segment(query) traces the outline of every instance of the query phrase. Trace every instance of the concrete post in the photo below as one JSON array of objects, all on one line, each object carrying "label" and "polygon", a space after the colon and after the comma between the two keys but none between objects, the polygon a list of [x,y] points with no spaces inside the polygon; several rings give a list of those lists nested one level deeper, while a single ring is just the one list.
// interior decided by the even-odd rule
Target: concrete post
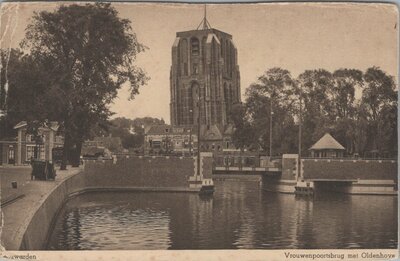
[{"label": "concrete post", "polygon": [[17,147],[17,156],[16,165],[22,165],[22,130],[20,129],[18,130]]},{"label": "concrete post", "polygon": [[48,160],[51,161],[52,161],[52,150],[54,147],[54,131],[50,129],[48,137],[48,146],[49,150],[48,155]]}]

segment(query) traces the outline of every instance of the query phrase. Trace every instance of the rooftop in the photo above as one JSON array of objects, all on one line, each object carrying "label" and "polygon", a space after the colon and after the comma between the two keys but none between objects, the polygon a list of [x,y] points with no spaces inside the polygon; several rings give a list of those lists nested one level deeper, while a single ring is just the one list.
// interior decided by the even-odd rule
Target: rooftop
[{"label": "rooftop", "polygon": [[[57,131],[59,127],[59,124],[57,122],[53,121],[47,123],[43,123],[41,127],[39,128],[49,128],[55,131]],[[14,126],[14,129],[19,129],[28,125],[27,121],[22,121],[20,122]]]},{"label": "rooftop", "polygon": [[314,144],[310,149],[311,150],[321,150],[326,149],[341,150],[345,150],[345,148],[328,133],[326,133],[323,137]]},{"label": "rooftop", "polygon": [[[145,134],[148,135],[164,135],[171,134],[169,135],[176,134],[182,134],[186,132],[189,132],[191,128],[189,127],[172,127],[169,125],[152,125]],[[192,129],[192,134],[195,134],[193,128]]]}]

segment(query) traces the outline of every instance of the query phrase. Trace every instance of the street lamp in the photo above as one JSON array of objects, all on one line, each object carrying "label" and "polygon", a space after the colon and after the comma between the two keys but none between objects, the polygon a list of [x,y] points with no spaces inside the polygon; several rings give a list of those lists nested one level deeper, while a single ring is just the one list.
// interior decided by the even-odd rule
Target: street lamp
[{"label": "street lamp", "polygon": [[145,154],[146,147],[147,145],[146,138],[145,127],[143,123],[141,126],[141,127],[143,135],[143,140],[142,149],[141,149],[142,151],[139,152],[142,153],[143,150],[143,155]]},{"label": "street lamp", "polygon": [[269,155],[271,159],[272,157],[272,127],[273,113],[274,115],[272,106],[273,104],[273,98],[274,94],[272,92],[269,96],[270,104],[270,113],[269,118],[270,116],[269,123]]},{"label": "street lamp", "polygon": [[[189,130],[189,155],[191,158],[192,154],[192,127],[190,127]],[[192,116],[192,120],[193,118],[193,111],[194,110],[190,109],[190,112]]]},{"label": "street lamp", "polygon": [[198,125],[197,136],[198,141],[197,148],[198,152],[197,161],[197,176],[200,176],[200,132],[201,116],[200,99],[200,95],[199,93],[197,102],[198,112]]},{"label": "street lamp", "polygon": [[301,143],[302,135],[302,89],[300,83],[299,86],[299,128],[298,147],[298,178],[299,176],[302,180],[301,173],[302,175],[301,168],[301,163],[302,141]]},{"label": "street lamp", "polygon": [[169,134],[168,134],[170,130],[167,126],[166,131],[165,146],[165,151],[166,149],[165,153],[166,155],[170,154],[168,153],[169,147]]}]

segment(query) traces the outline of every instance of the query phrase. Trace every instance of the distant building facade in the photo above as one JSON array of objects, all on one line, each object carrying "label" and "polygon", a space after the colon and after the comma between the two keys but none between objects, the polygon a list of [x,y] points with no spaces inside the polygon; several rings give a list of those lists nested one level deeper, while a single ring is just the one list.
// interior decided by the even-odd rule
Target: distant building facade
[{"label": "distant building facade", "polygon": [[170,94],[171,98],[170,107],[171,126],[176,127],[183,127],[194,128],[200,122],[202,134],[199,140],[211,149],[213,142],[217,148],[219,146],[215,144],[218,138],[221,150],[223,142],[230,142],[232,124],[230,116],[233,105],[241,102],[240,81],[240,76],[237,55],[237,50],[230,34],[211,28],[205,16],[203,23],[203,27],[200,29],[182,32],[178,32],[172,48],[172,63],[170,75]]},{"label": "distant building facade", "polygon": [[94,137],[94,139],[85,141],[82,145],[81,156],[86,157],[111,156],[112,153],[120,153],[124,150],[122,145],[122,141],[120,137],[104,136],[106,137]]},{"label": "distant building facade", "polygon": [[193,128],[187,127],[172,127],[169,125],[155,125],[149,127],[145,133],[144,144],[144,150],[145,154],[163,154],[172,152],[185,154],[186,153],[197,151],[197,134]]},{"label": "distant building facade", "polygon": [[0,141],[0,164],[14,164],[16,165],[29,164],[34,155],[35,147],[37,147],[37,159],[46,160],[53,160],[53,148],[59,147],[63,146],[63,137],[58,135],[57,134],[58,126],[57,122],[50,122],[49,124],[39,128],[39,135],[41,141],[37,144],[32,134],[30,134],[26,131],[28,126],[26,121],[22,121],[13,128],[17,131],[17,137],[14,139]]},{"label": "distant building facade", "polygon": [[[155,154],[176,153],[187,154],[191,151],[193,153],[198,151],[198,129],[194,127],[176,127],[168,125],[153,125],[145,132],[144,145],[144,150],[145,154]],[[234,150],[234,147],[231,141],[231,135],[232,127],[229,127],[225,133],[221,133],[215,125],[208,126],[202,125],[200,129],[200,136],[203,137],[201,141],[200,148],[201,151],[215,151]]]}]

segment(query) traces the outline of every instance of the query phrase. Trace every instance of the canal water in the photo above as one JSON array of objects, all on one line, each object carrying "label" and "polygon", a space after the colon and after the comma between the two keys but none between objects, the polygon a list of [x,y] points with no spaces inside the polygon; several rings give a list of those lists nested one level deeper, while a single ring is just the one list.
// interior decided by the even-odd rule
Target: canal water
[{"label": "canal water", "polygon": [[397,248],[397,197],[387,196],[364,196],[333,194],[324,194],[316,195],[312,198],[300,198],[293,195],[273,193],[262,191],[258,182],[228,181],[217,181],[214,197],[202,198],[196,194],[182,193],[155,193],[145,192],[91,193],[83,194],[68,201],[58,216],[47,246],[48,250],[92,250],[177,249],[282,249],[293,248],[297,249],[348,248]]}]

